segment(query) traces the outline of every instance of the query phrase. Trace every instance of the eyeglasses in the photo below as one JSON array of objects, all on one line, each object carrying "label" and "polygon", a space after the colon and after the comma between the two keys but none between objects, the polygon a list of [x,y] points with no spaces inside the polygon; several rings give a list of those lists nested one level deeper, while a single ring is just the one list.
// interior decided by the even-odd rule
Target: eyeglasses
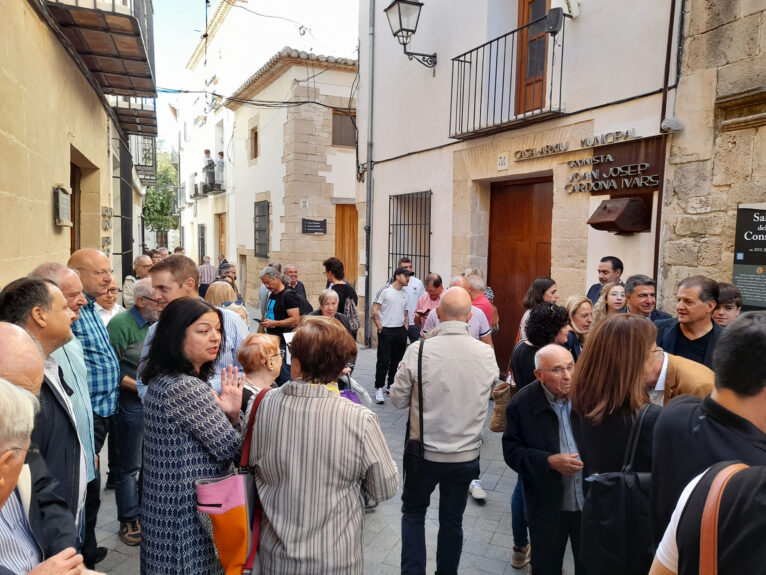
[{"label": "eyeglasses", "polygon": [[269,356],[269,358],[274,357],[280,356],[284,361],[286,354],[287,353],[283,350],[280,350],[278,354],[276,354]]},{"label": "eyeglasses", "polygon": [[150,301],[155,303],[159,305],[161,303],[156,299],[154,299],[147,296],[138,296],[143,298],[142,299]]},{"label": "eyeglasses", "polygon": [[91,274],[98,277],[103,278],[110,276],[113,274],[114,270],[103,270],[99,271],[91,270],[84,268],[77,268],[79,272],[80,271],[86,271]]},{"label": "eyeglasses", "polygon": [[575,370],[575,366],[574,362],[564,366],[557,366],[551,369],[541,369],[541,371],[548,371],[558,376],[562,375],[564,371],[571,373]]},{"label": "eyeglasses", "polygon": [[227,307],[231,305],[243,305],[243,301],[241,298],[234,301],[225,301],[221,303],[222,307]]},{"label": "eyeglasses", "polygon": [[118,288],[111,288],[107,290],[107,293],[115,295],[120,291]]}]

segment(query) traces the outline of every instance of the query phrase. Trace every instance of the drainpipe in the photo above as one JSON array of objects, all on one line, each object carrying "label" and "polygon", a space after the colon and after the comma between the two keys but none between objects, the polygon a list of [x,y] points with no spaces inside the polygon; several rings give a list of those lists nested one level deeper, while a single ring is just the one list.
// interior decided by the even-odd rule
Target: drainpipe
[{"label": "drainpipe", "polygon": [[367,348],[371,347],[372,341],[370,312],[371,288],[371,244],[373,189],[373,107],[374,85],[374,46],[375,0],[369,0],[369,54],[368,58],[369,64],[369,98],[367,136],[366,198],[365,235],[365,304],[364,343]]}]

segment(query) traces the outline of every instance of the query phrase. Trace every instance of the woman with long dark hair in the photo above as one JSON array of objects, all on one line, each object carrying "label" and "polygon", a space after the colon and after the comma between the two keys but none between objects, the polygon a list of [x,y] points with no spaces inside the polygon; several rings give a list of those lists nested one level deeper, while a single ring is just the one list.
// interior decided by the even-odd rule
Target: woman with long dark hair
[{"label": "woman with long dark hair", "polygon": [[547,302],[556,304],[559,298],[557,284],[551,277],[541,277],[534,280],[525,295],[522,304],[526,311],[522,317],[519,328],[519,332],[517,336],[517,341],[519,341],[527,339],[526,326],[532,308],[539,304]]},{"label": "woman with long dark hair", "polygon": [[199,298],[180,298],[168,304],[161,314],[150,350],[141,372],[148,389],[144,402],[144,445],[141,568],[142,573],[170,575],[223,575],[222,569],[211,540],[203,529],[195,509],[195,480],[225,476],[241,447],[239,425],[242,390],[236,369],[229,368],[222,373],[222,391],[217,395],[207,383],[223,343],[221,312]]},{"label": "woman with long dark hair", "polygon": [[[584,466],[583,476],[622,471],[629,437],[635,421],[646,406],[636,446],[633,470],[638,473],[651,471],[653,430],[662,408],[649,403],[647,388],[647,376],[655,364],[655,354],[663,352],[656,345],[657,329],[650,319],[630,314],[613,314],[591,328],[587,344],[576,365],[570,396],[572,405],[572,428],[579,454]],[[580,557],[589,573],[599,575],[615,572],[610,553],[605,550],[609,542],[588,540],[588,552],[581,551]],[[643,561],[635,558],[629,570],[620,571],[628,575],[647,574],[651,564],[651,555],[644,554]],[[646,541],[633,540],[628,543],[638,550],[651,547],[648,533]],[[595,510],[610,503],[591,499],[592,495],[586,494],[587,500]],[[635,516],[636,523],[643,518]]]}]

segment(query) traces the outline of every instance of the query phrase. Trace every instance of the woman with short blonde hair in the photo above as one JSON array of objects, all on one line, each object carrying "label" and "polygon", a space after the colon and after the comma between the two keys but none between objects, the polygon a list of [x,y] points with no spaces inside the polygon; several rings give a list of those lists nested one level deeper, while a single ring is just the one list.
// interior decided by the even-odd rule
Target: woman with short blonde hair
[{"label": "woman with short blonde hair", "polygon": [[580,357],[593,321],[593,308],[592,303],[587,297],[574,295],[565,299],[562,306],[567,310],[569,321],[570,331],[566,346],[572,354],[575,361]]},{"label": "woman with short blonde hair", "polygon": [[232,303],[236,301],[238,297],[236,292],[232,286],[228,283],[223,281],[218,281],[211,283],[205,295],[205,301],[216,307],[221,307],[226,302]]}]

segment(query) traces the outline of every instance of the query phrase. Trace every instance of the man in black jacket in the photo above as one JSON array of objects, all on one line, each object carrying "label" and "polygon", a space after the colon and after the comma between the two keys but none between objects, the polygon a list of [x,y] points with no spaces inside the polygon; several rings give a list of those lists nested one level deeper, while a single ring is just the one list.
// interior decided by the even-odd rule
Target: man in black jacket
[{"label": "man in black jacket", "polygon": [[4,550],[0,557],[0,575],[10,575],[21,572],[32,575],[47,573],[72,575],[84,572],[82,557],[75,552],[77,534],[73,518],[64,501],[55,494],[56,480],[51,477],[40,454],[30,448],[30,436],[38,404],[31,392],[0,378],[0,520],[0,549]]},{"label": "man in black jacket", "polygon": [[[85,463],[77,431],[76,422],[69,397],[71,390],[65,381],[57,364],[49,355],[72,338],[71,323],[76,315],[69,307],[63,294],[53,282],[46,280],[21,278],[7,285],[0,293],[0,321],[12,323],[24,329],[38,345],[44,364],[44,379],[39,393],[40,409],[32,435],[32,442],[40,451],[53,476],[59,481],[58,494],[67,502],[78,526],[84,500],[86,483]],[[15,352],[10,354],[6,361],[14,361]]]},{"label": "man in black jacket", "polygon": [[666,352],[686,358],[712,368],[713,351],[723,329],[713,321],[713,314],[717,305],[719,290],[717,282],[704,276],[692,276],[680,282],[677,291],[677,318],[661,320],[656,322],[658,332],[657,343]]},{"label": "man in black jacket", "polygon": [[749,465],[766,466],[766,345],[766,312],[752,312],[741,315],[724,330],[717,345],[713,359],[716,387],[710,395],[703,399],[690,396],[679,396],[664,407],[655,425],[652,464],[651,514],[654,543],[659,544],[682,490],[690,480],[718,461],[738,460]]},{"label": "man in black jacket", "polygon": [[535,381],[521,389],[507,407],[507,426],[502,439],[504,457],[507,464],[518,473],[524,484],[532,549],[532,572],[536,575],[560,575],[567,541],[571,541],[575,564],[576,573],[585,573],[579,559],[581,510],[584,502],[582,486],[582,462],[579,458],[570,422],[571,403],[569,399],[574,363],[571,353],[561,345],[551,344],[540,349],[535,357]]}]

